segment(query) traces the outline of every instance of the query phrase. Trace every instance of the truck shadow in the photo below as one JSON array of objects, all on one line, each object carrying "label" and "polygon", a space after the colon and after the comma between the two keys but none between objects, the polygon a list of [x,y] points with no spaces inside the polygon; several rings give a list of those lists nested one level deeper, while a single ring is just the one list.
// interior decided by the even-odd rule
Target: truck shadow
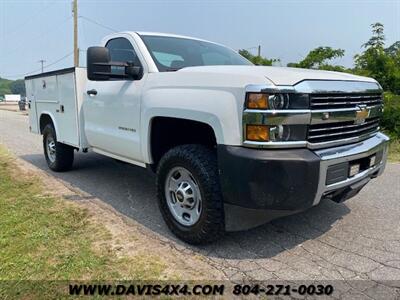
[{"label": "truck shadow", "polygon": [[227,233],[223,239],[213,244],[199,247],[189,246],[176,238],[171,234],[163,221],[157,205],[155,190],[155,177],[145,169],[122,163],[93,153],[87,154],[77,154],[73,170],[65,173],[54,173],[48,169],[42,154],[27,155],[20,157],[55,177],[60,179],[94,197],[110,205],[120,213],[140,223],[153,231],[178,244],[188,247],[194,251],[210,257],[225,259],[255,259],[273,257],[282,252],[292,249],[306,241],[317,238],[331,229],[334,223],[351,211],[345,204],[337,204],[330,201],[324,201],[319,205],[305,212],[276,220],[254,229],[242,232]]}]

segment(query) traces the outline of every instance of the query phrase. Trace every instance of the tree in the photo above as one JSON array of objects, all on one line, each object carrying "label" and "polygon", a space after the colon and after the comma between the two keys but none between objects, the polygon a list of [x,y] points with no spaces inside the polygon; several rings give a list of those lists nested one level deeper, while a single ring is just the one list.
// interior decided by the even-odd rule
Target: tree
[{"label": "tree", "polygon": [[398,41],[394,43],[389,47],[385,49],[385,53],[390,56],[395,60],[396,65],[400,68],[400,41]]},{"label": "tree", "polygon": [[10,88],[11,82],[12,81],[2,78],[0,78],[0,97],[2,97],[6,94],[10,94],[11,92]]},{"label": "tree", "polygon": [[371,48],[376,49],[383,49],[383,48],[385,44],[384,25],[378,22],[377,23],[371,24],[373,36],[366,43],[361,46],[367,49]]},{"label": "tree", "polygon": [[253,55],[248,51],[244,49],[240,49],[242,50],[239,50],[239,54],[241,55],[256,65],[268,66],[272,66],[272,64],[279,61],[279,59],[269,59],[261,56],[257,56]]},{"label": "tree", "polygon": [[345,51],[341,49],[334,49],[330,47],[319,47],[310,51],[306,57],[301,61],[297,63],[290,63],[286,66],[291,67],[303,68],[316,69],[330,70],[339,71],[345,71],[345,68],[342,66],[336,66],[325,63],[327,61],[335,58],[339,58],[344,56]]},{"label": "tree", "polygon": [[355,67],[354,72],[357,74],[374,78],[381,84],[383,88],[397,94],[400,94],[400,56],[398,48],[398,43],[396,43],[387,49],[384,48],[385,44],[384,28],[381,23],[376,23],[371,25],[372,29],[372,37],[361,47],[365,48],[363,53],[355,56]]},{"label": "tree", "polygon": [[361,75],[375,78],[380,83],[384,90],[386,90],[384,100],[385,104],[385,108],[381,123],[386,132],[390,134],[394,138],[400,138],[400,97],[392,93],[400,94],[400,41],[397,42],[385,49],[385,43],[384,26],[380,23],[371,24],[372,30],[372,37],[362,46],[365,50],[360,54],[355,56],[355,66],[354,73]]},{"label": "tree", "polygon": [[15,80],[17,81],[13,81],[10,86],[11,92],[14,94],[20,94],[22,96],[26,96],[25,85],[25,84],[24,80]]}]

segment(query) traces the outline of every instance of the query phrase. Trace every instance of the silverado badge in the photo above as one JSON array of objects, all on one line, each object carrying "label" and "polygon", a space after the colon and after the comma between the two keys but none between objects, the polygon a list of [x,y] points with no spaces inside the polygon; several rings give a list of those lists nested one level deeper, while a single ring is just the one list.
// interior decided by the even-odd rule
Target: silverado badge
[{"label": "silverado badge", "polygon": [[369,117],[370,113],[370,109],[369,109],[364,105],[360,105],[357,107],[358,109],[356,112],[356,117],[355,124],[359,124],[360,125],[364,123],[365,123],[366,119]]}]

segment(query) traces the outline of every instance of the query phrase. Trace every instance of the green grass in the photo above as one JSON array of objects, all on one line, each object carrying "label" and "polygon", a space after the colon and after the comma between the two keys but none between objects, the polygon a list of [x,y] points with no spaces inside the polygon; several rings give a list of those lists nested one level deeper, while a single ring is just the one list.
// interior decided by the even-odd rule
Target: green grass
[{"label": "green grass", "polygon": [[389,152],[388,157],[389,161],[394,162],[400,162],[400,140],[396,139],[395,140],[391,140],[389,148]]},{"label": "green grass", "polygon": [[[165,267],[163,263],[147,254],[133,257],[118,258],[106,242],[101,244],[106,246],[94,247],[94,242],[105,241],[110,238],[110,233],[100,224],[95,224],[90,217],[87,210],[75,204],[44,193],[41,181],[36,177],[23,175],[14,164],[14,159],[0,147],[0,299],[11,299],[16,296],[29,299],[38,297],[42,298],[53,298],[54,294],[46,295],[47,287],[58,283],[53,280],[101,280],[126,279],[145,280],[158,278]],[[30,281],[30,285],[25,280]]]}]

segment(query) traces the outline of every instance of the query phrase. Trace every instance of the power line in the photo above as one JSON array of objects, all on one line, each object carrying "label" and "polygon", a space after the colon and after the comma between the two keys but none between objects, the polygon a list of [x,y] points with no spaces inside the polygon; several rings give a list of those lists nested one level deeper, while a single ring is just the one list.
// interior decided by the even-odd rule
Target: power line
[{"label": "power line", "polygon": [[5,78],[15,78],[27,76],[41,71],[41,69],[38,69],[31,71],[27,73],[20,74],[10,75],[3,75],[0,77]]},{"label": "power line", "polygon": [[108,26],[102,24],[98,22],[87,17],[81,15],[81,16],[78,17],[81,18],[91,23],[108,30],[112,32],[117,32],[119,31],[115,29]]},{"label": "power line", "polygon": [[[41,65],[43,66],[39,69],[34,70],[26,73],[21,74],[7,75],[1,77],[3,78],[13,78],[27,76],[36,73],[40,71],[43,73],[44,69],[52,66],[60,62],[73,55],[74,52],[71,52],[66,55],[49,64],[45,65]],[[43,61],[44,60],[40,60],[39,62]]]},{"label": "power line", "polygon": [[45,68],[47,68],[56,64],[73,55],[74,52],[71,52],[61,58],[45,66]]}]

